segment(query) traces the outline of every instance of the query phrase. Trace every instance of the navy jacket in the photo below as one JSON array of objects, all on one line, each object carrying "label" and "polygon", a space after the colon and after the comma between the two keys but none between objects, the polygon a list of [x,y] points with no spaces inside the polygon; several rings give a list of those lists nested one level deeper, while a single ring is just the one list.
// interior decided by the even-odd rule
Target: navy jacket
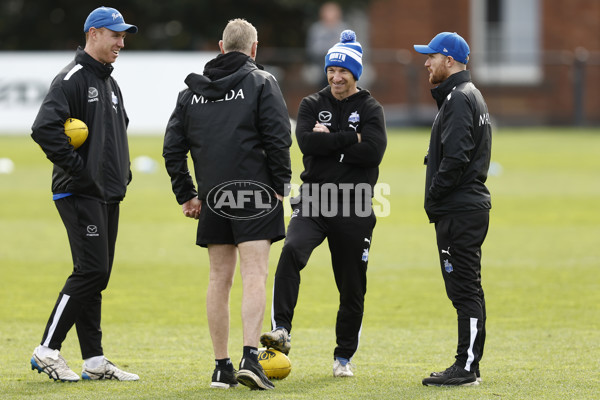
[{"label": "navy jacket", "polygon": [[485,184],[490,163],[492,132],[487,106],[480,92],[471,81],[470,71],[466,70],[454,74],[431,91],[438,106],[438,112],[432,127],[429,148],[425,161],[426,165],[425,209],[431,222],[435,222],[447,215],[488,209],[492,208],[490,194]]},{"label": "navy jacket", "polygon": [[[379,165],[382,160],[387,144],[387,138],[383,108],[367,90],[362,90],[342,100],[337,99],[331,94],[331,90],[329,86],[320,91],[304,98],[300,104],[296,129],[298,144],[303,154],[304,171],[300,174],[303,183],[332,183],[367,184],[371,186],[371,196],[379,174]],[[328,127],[330,133],[313,132],[313,127],[317,121]],[[358,143],[357,133],[361,133],[361,143]]]},{"label": "navy jacket", "polygon": [[[291,168],[289,148],[291,144],[291,127],[286,105],[276,79],[269,73],[260,69],[252,59],[248,56],[235,72],[214,80],[204,75],[192,73],[184,80],[188,87],[179,93],[176,106],[167,125],[163,147],[163,155],[177,201],[182,204],[194,197],[204,200],[211,189],[225,182],[236,180],[251,180],[266,184],[279,194],[284,195],[291,179]],[[187,165],[187,153],[191,152],[198,189],[196,190]],[[240,55],[228,53],[217,58],[239,60]]]},{"label": "navy jacket", "polygon": [[[70,63],[55,77],[41,106],[32,128],[32,138],[39,144],[49,160],[53,163],[52,193],[70,193],[99,200],[105,203],[118,203],[124,198],[128,184],[131,180],[130,161],[127,135],[128,117],[126,113],[120,88],[111,76],[114,67],[96,61],[81,48],[78,48],[74,60]],[[68,143],[68,139],[64,132],[64,122],[69,118],[74,118],[84,121],[88,127],[88,137],[84,144],[76,150]]]}]

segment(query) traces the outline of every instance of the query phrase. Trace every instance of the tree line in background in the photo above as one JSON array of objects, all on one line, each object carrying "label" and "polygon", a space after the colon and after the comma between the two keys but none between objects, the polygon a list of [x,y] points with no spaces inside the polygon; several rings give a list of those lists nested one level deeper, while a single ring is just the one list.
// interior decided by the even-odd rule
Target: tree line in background
[{"label": "tree line in background", "polygon": [[[306,32],[311,23],[318,19],[319,6],[325,1],[309,0],[116,0],[109,2],[82,0],[1,0],[0,5],[0,51],[40,50],[71,50],[85,43],[83,25],[87,16],[92,10],[101,5],[117,8],[123,15],[126,22],[138,26],[139,31],[134,40],[126,40],[126,48],[132,50],[214,50],[228,20],[239,17],[247,19],[257,27],[260,42],[267,47],[304,47]],[[338,0],[343,9],[354,7],[366,9],[367,1],[351,0]]]}]

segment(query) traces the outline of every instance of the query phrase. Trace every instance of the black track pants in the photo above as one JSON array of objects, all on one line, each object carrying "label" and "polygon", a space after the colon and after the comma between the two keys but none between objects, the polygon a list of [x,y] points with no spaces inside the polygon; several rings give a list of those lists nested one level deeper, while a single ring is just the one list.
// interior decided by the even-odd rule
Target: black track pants
[{"label": "black track pants", "polygon": [[294,309],[298,300],[300,281],[300,272],[306,265],[313,250],[327,238],[331,255],[332,266],[340,300],[336,323],[337,346],[334,352],[334,357],[352,358],[358,347],[364,309],[364,301],[366,290],[366,273],[372,234],[376,219],[373,213],[366,217],[349,216],[343,217],[304,216],[296,210],[291,219],[275,276],[273,293],[272,320],[273,327],[282,326],[291,332]]},{"label": "black track pants", "polygon": [[104,354],[102,347],[101,314],[102,292],[107,286],[111,273],[118,227],[119,211],[119,204],[104,204],[97,201],[75,196],[69,196],[55,202],[57,208],[67,231],[73,260],[73,270],[61,291],[47,324],[41,343],[53,349],[60,349],[70,329],[75,323],[83,359]]},{"label": "black track pants", "polygon": [[442,274],[444,279],[447,295],[457,312],[458,326],[457,364],[470,371],[475,371],[483,355],[486,332],[485,328],[486,318],[485,298],[481,283],[481,247],[487,234],[489,223],[489,210],[450,216],[441,219],[435,225]]}]

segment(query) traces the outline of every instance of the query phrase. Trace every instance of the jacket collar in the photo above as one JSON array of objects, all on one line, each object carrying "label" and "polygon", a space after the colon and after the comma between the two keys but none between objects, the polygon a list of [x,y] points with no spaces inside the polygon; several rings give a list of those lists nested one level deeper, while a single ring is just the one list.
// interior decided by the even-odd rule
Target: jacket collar
[{"label": "jacket collar", "polygon": [[97,77],[101,79],[105,79],[109,77],[114,69],[111,64],[104,64],[96,60],[87,53],[86,53],[82,47],[78,47],[75,58],[76,63],[84,66],[93,72]]},{"label": "jacket collar", "polygon": [[465,70],[456,73],[447,78],[447,79],[438,86],[432,89],[431,88],[432,97],[437,101],[438,109],[442,105],[448,94],[454,90],[454,88],[460,84],[471,81],[471,75],[469,70]]}]

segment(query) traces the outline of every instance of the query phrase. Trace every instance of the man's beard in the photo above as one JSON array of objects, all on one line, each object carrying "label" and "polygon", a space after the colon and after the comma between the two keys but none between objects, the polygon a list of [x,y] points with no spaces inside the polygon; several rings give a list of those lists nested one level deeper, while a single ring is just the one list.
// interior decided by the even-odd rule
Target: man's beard
[{"label": "man's beard", "polygon": [[438,85],[440,84],[447,79],[447,76],[444,71],[443,71],[438,70],[433,73],[430,73],[430,83],[434,85]]}]

